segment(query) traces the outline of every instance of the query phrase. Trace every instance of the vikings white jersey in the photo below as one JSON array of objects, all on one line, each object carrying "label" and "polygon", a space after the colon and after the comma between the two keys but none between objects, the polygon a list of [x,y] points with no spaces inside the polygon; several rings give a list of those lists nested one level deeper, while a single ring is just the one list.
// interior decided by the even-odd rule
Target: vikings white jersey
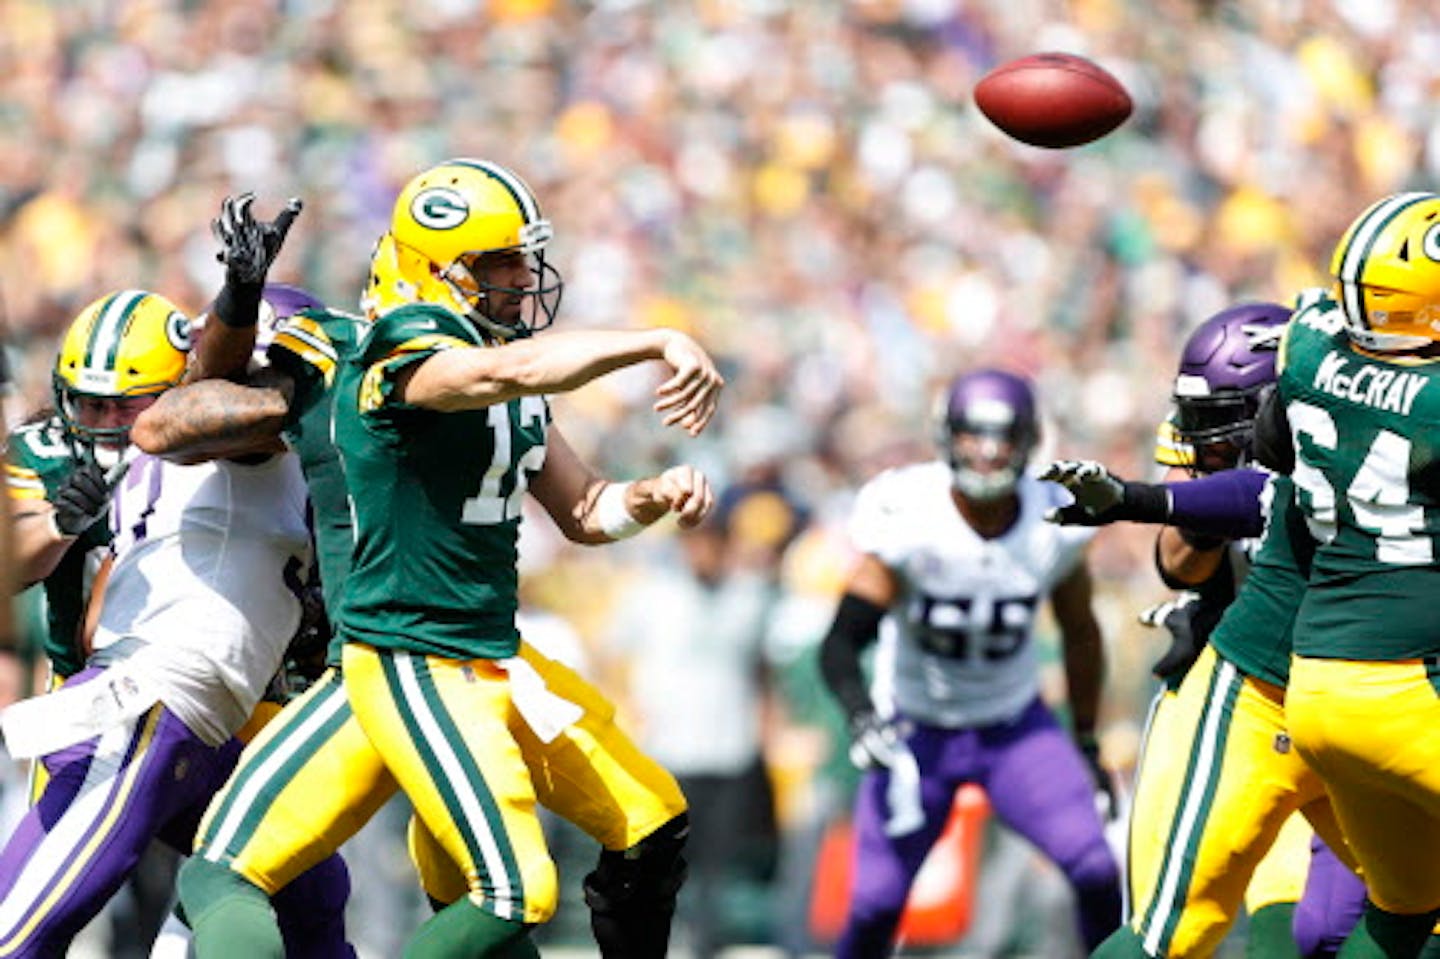
[{"label": "vikings white jersey", "polygon": [[244,723],[278,667],[301,618],[299,593],[311,559],[306,487],[296,455],[287,452],[250,465],[226,460],[184,467],[142,454],[136,455],[118,487],[111,508],[114,560],[94,641],[97,652],[129,637],[146,644],[131,660],[143,660],[146,679],[154,681],[161,701],[212,746],[225,741]]},{"label": "vikings white jersey", "polygon": [[1015,488],[1021,505],[1017,520],[1005,534],[984,540],[964,521],[951,497],[951,471],[945,463],[931,462],[890,470],[868,483],[858,495],[850,531],[855,547],[878,558],[900,579],[901,595],[882,624],[871,692],[878,709],[946,728],[973,727],[1007,721],[1024,709],[1038,693],[1036,657],[1032,636],[1038,603],[1078,565],[1094,530],[1050,524],[1043,519],[1046,510],[1071,502],[1068,494],[1058,486],[1023,477]]}]

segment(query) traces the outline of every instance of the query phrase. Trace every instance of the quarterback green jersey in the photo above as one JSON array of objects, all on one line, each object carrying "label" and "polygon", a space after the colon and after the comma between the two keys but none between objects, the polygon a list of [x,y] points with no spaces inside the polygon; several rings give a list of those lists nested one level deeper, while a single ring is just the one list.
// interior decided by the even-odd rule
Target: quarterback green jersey
[{"label": "quarterback green jersey", "polygon": [[1295,628],[1295,652],[1308,657],[1395,661],[1440,653],[1440,634],[1431,622],[1433,597],[1440,586],[1437,541],[1440,537],[1440,364],[1363,352],[1351,342],[1340,306],[1323,291],[1303,293],[1281,346],[1279,392],[1294,439],[1296,462],[1293,473],[1297,500],[1318,543],[1312,573]]},{"label": "quarterback green jersey", "polygon": [[518,650],[516,545],[527,476],[543,467],[550,410],[542,397],[528,397],[471,411],[440,413],[400,402],[392,393],[396,376],[403,369],[446,349],[486,346],[482,333],[470,322],[440,307],[417,305],[399,308],[376,322],[361,345],[358,358],[341,366],[335,398],[335,442],[342,457],[355,525],[355,543],[350,574],[341,603],[338,627],[343,641],[459,659],[509,657]]},{"label": "quarterback green jersey", "polygon": [[[111,536],[108,524],[103,520],[94,524],[68,548],[55,568],[43,582],[47,609],[47,630],[44,640],[44,650],[56,675],[65,679],[83,668],[84,658],[79,635],[93,577],[102,560]],[[76,449],[68,439],[59,417],[53,416],[42,421],[19,427],[10,437],[7,468],[9,494],[16,508],[23,508],[25,502],[42,499],[51,501],[77,466]]]},{"label": "quarterback green jersey", "polygon": [[1266,484],[1265,499],[1266,526],[1244,582],[1209,639],[1217,652],[1247,675],[1284,687],[1288,683],[1293,627],[1305,591],[1315,549],[1303,515],[1296,506],[1293,481],[1277,475]]},{"label": "quarterback green jersey", "polygon": [[[353,534],[344,476],[331,436],[332,392],[340,366],[354,353],[369,324],[362,318],[334,310],[307,310],[286,319],[277,330],[266,354],[272,367],[294,379],[295,388],[284,432],[286,441],[299,457],[310,493],[317,558],[326,606],[333,618],[349,568]],[[339,642],[330,649],[333,660],[338,663]]]}]

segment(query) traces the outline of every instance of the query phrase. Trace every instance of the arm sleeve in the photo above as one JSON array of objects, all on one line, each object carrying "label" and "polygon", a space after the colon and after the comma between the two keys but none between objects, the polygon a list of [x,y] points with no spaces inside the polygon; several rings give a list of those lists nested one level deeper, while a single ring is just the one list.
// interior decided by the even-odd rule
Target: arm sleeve
[{"label": "arm sleeve", "polygon": [[849,716],[873,709],[860,661],[861,652],[877,637],[879,625],[885,614],[883,607],[847,592],[841,599],[834,621],[820,648],[820,669],[827,686]]},{"label": "arm sleeve", "polygon": [[1231,469],[1193,480],[1166,484],[1171,496],[1171,511],[1168,523],[1196,533],[1234,539],[1257,536],[1263,530],[1264,518],[1261,503],[1261,494],[1268,478],[1264,472],[1248,469]]}]

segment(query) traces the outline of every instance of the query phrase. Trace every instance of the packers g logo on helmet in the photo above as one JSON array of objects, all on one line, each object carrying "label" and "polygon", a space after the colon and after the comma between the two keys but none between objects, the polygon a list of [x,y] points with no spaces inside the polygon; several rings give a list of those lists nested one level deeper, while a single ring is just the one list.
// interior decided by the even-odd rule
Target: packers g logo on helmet
[{"label": "packers g logo on helmet", "polygon": [[167,317],[165,331],[167,339],[175,349],[188,354],[193,344],[192,327],[191,320],[177,309]]},{"label": "packers g logo on helmet", "polygon": [[[477,324],[487,335],[506,341],[551,325],[558,309],[563,281],[544,256],[554,231],[529,187],[516,174],[499,164],[475,159],[451,159],[420,174],[407,184],[395,202],[390,229],[376,244],[361,308],[372,318],[409,303],[424,302],[449,307]],[[483,257],[497,254],[521,254],[526,257],[531,282],[523,288],[501,286],[486,281]],[[517,300],[520,305],[519,319],[500,317],[494,303],[503,302],[513,314]]]},{"label": "packers g logo on helmet", "polygon": [[1336,281],[1334,294],[1340,303],[1353,340],[1364,348],[1381,351],[1416,350],[1440,341],[1440,193],[1411,192],[1389,196],[1370,206],[1347,230],[1334,251],[1330,269]]},{"label": "packers g logo on helmet", "polygon": [[410,209],[411,216],[420,224],[430,229],[443,230],[452,229],[463,223],[469,217],[469,208],[462,195],[449,188],[437,187],[424,190],[417,194],[411,202]]},{"label": "packers g logo on helmet", "polygon": [[80,398],[119,399],[156,394],[178,383],[185,370],[191,341],[191,322],[175,304],[159,294],[134,289],[120,291],[97,299],[82,310],[66,330],[53,374],[53,386],[59,415],[72,434],[87,441],[124,442],[129,427],[98,428],[84,426],[78,421],[76,407]]}]

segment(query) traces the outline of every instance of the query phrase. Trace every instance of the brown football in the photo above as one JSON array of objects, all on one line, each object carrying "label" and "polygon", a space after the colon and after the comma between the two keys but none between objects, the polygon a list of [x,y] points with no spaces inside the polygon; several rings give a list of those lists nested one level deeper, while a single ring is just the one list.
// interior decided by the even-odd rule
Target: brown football
[{"label": "brown football", "polygon": [[1012,138],[1041,148],[1066,148],[1092,142],[1117,128],[1132,113],[1133,105],[1127,90],[1109,73],[1089,59],[1070,54],[1046,51],[1013,60],[990,71],[976,85],[973,92],[975,103],[988,119]]}]

